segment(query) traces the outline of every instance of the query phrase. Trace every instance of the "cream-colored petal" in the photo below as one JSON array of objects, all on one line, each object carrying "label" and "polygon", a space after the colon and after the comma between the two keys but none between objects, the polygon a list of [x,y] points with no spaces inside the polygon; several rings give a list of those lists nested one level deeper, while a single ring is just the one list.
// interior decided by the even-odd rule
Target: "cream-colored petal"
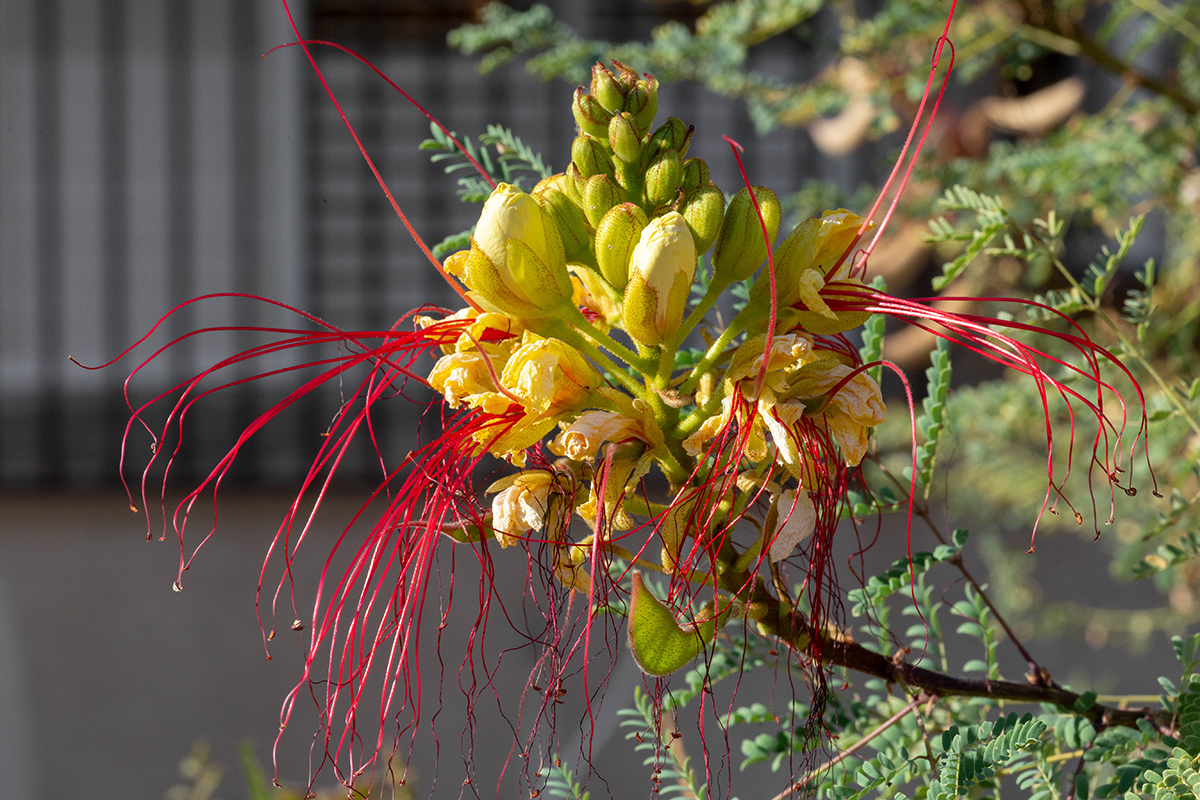
[{"label": "cream-colored petal", "polygon": [[816,510],[812,500],[807,491],[801,491],[798,496],[795,490],[789,489],[780,493],[777,505],[779,520],[774,540],[769,549],[769,557],[772,562],[777,562],[786,558],[793,552],[799,543],[812,534],[816,525]]}]

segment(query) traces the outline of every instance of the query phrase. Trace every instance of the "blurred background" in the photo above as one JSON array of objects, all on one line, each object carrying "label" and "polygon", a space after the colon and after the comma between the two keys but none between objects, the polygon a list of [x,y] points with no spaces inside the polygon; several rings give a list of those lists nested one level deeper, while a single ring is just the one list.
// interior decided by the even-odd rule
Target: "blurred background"
[{"label": "blurred background", "polygon": [[[70,796],[157,798],[180,781],[179,762],[202,739],[229,774],[220,796],[245,796],[236,768],[238,743],[251,740],[267,764],[281,700],[299,677],[300,644],[281,643],[267,663],[253,604],[263,552],[339,401],[333,393],[306,398],[245,447],[223,486],[218,534],[201,551],[182,594],[170,592],[180,553],[175,540],[145,543],[146,517],[132,514],[120,482],[121,436],[128,419],[123,380],[153,350],[200,326],[297,326],[302,321],[281,308],[234,296],[184,306],[162,322],[150,342],[109,368],[88,370],[118,356],[179,304],[206,293],[242,293],[269,297],[351,329],[383,329],[421,303],[455,305],[390,208],[299,49],[265,52],[294,38],[277,0],[0,0],[0,797],[43,798]],[[539,80],[515,63],[481,76],[478,59],[448,48],[447,33],[474,20],[482,3],[466,1],[298,0],[290,5],[301,31],[360,50],[453,130],[476,137],[490,122],[508,126],[558,170],[567,162],[574,125],[568,109],[572,83]],[[828,115],[842,126],[779,125],[694,82],[666,86],[659,108],[698,126],[690,154],[705,157],[723,188],[740,183],[722,133],[744,143],[750,177],[790,196],[819,179],[842,198],[874,185],[890,166],[898,134],[856,123],[845,102]],[[316,50],[325,77],[416,229],[431,243],[470,227],[478,210],[457,201],[454,182],[416,146],[430,134],[428,122],[368,69],[340,52]],[[282,384],[266,381],[221,392],[191,413],[191,437],[176,459],[168,500],[203,478],[247,424],[277,401]],[[703,5],[627,0],[551,2],[558,19],[592,40],[645,41],[663,23],[695,24]],[[138,375],[127,391],[137,405],[259,340],[237,331],[185,341]],[[810,21],[805,35],[773,37],[749,53],[749,67],[787,83],[811,79],[830,63],[814,42],[838,37],[839,19],[826,12]],[[1050,55],[1040,76],[983,73],[984,87],[1019,85],[1023,95],[1070,77],[1074,81],[1062,120],[1082,105],[1101,108],[1121,80],[1086,63]],[[956,156],[984,150],[991,139],[1022,135],[964,112],[979,90],[955,83],[940,152]],[[333,537],[358,507],[377,470],[364,449],[345,464],[318,537]],[[419,406],[396,402],[376,431],[386,447],[405,453],[416,443]],[[914,265],[913,276],[939,260],[909,232],[881,262]],[[304,777],[307,719],[283,752],[288,777]],[[137,487],[150,442],[134,432],[123,473]],[[452,760],[437,796],[455,797],[462,790]],[[457,755],[462,722],[450,716],[445,748]],[[429,769],[416,759],[418,795],[433,786]],[[1130,595],[1129,604],[1157,602],[1147,584]],[[1171,54],[1148,51],[1139,63],[1151,70]],[[153,502],[148,513],[156,538],[165,523]],[[928,55],[916,50],[903,64],[924,65]],[[636,675],[620,673],[613,684],[635,684]],[[1064,595],[1096,587],[1059,585]],[[1081,559],[1067,542],[1061,557]]]}]

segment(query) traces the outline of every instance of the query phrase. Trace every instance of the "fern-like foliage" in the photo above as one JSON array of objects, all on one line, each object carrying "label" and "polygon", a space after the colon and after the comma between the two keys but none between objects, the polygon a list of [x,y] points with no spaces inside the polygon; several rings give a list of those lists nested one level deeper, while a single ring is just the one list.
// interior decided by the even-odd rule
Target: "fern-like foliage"
[{"label": "fern-like foliage", "polygon": [[662,725],[651,697],[639,686],[635,688],[632,708],[621,709],[617,714],[625,719],[620,722],[621,727],[627,729],[626,740],[635,741],[634,750],[646,754],[642,765],[654,767],[655,773],[653,781],[658,796],[687,798],[691,800],[708,800],[708,785],[699,782],[688,755],[681,755],[681,748],[670,746],[675,732],[662,729]]},{"label": "fern-like foliage", "polygon": [[[432,152],[431,161],[442,164],[446,175],[458,174],[458,193],[461,200],[468,203],[482,203],[491,195],[493,183],[508,183],[524,189],[523,182],[533,182],[552,175],[552,170],[537,152],[527,145],[509,129],[499,125],[489,124],[485,133],[479,136],[477,143],[468,136],[459,136],[452,131],[448,134],[435,124],[430,123],[431,138],[421,142],[420,149]],[[432,249],[435,257],[440,258],[449,253],[469,247],[471,229],[447,237]],[[478,167],[482,167],[491,182],[479,174]]]},{"label": "fern-like foliage", "polygon": [[551,767],[545,771],[546,780],[542,792],[545,796],[562,800],[589,800],[590,794],[584,785],[577,780],[572,769],[563,763],[561,759],[556,756]]},{"label": "fern-like foliage", "polygon": [[974,786],[992,780],[999,768],[1008,763],[1018,752],[1030,749],[1038,745],[1040,737],[1047,727],[1045,722],[1028,713],[1020,717],[1014,712],[993,722],[984,722],[978,725],[962,726],[955,725],[944,731],[940,738],[942,752],[938,759],[938,776],[929,786],[927,797],[931,800],[954,800]]}]

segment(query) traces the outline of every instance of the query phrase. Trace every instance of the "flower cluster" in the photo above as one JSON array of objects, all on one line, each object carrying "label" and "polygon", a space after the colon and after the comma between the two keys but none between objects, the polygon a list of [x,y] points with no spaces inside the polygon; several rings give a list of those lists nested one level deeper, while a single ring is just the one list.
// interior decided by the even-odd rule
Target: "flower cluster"
[{"label": "flower cluster", "polygon": [[[546,623],[530,640],[542,648],[527,690],[562,685],[582,664],[586,698],[591,626],[600,610],[626,618],[629,649],[647,675],[668,675],[695,659],[731,619],[782,646],[821,681],[824,653],[840,636],[827,617],[838,592],[830,557],[832,538],[886,409],[881,390],[852,340],[853,330],[880,312],[928,329],[1033,377],[1049,406],[1051,393],[1094,414],[1101,423],[1090,463],[1116,485],[1124,426],[1104,403],[1113,393],[1098,364],[1113,357],[1076,331],[1056,335],[1080,354],[1079,368],[1028,346],[999,320],[952,315],[921,302],[895,299],[863,283],[854,248],[871,221],[843,208],[800,222],[781,238],[781,203],[769,188],[746,185],[727,201],[703,160],[687,156],[694,130],[674,116],[656,126],[658,82],[616,62],[594,67],[590,91],[577,90],[571,106],[578,129],[568,167],[526,191],[501,182],[486,201],[467,250],[446,258],[444,272],[465,286],[466,309],[413,313],[411,331],[345,332],[319,321],[320,332],[264,329],[286,338],[223,361],[183,385],[161,431],[179,430],[203,379],[254,357],[327,342],[339,345],[339,357],[308,363],[321,371],[256,421],[197,489],[185,498],[174,521],[181,539],[180,582],[190,560],[181,549],[187,514],[199,492],[218,486],[245,440],[304,393],[365,364],[370,374],[350,390],[271,549],[286,566],[274,597],[285,597],[295,551],[313,524],[301,511],[309,491],[319,498],[354,436],[371,432],[376,405],[411,381],[427,384],[443,398],[439,435],[394,464],[380,451],[386,506],[340,580],[322,581],[307,628],[310,636],[304,675],[283,707],[284,728],[299,697],[311,693],[320,711],[328,759],[347,783],[375,765],[383,738],[364,737],[356,728],[361,689],[382,672],[379,726],[393,720],[415,737],[422,724],[419,659],[426,599],[442,546],[469,547],[485,570],[470,647],[482,641],[491,594],[492,547],[525,552],[530,596]],[[493,456],[506,474],[479,493],[472,477]],[[534,718],[551,721],[558,696],[545,691]],[[1070,370],[1075,381],[1056,381],[1042,367],[1048,360]],[[1047,502],[1062,491],[1051,462]],[[727,324],[713,324],[714,308],[733,313]],[[135,409],[131,427],[147,410],[163,396]]]},{"label": "flower cluster", "polygon": [[[727,476],[734,480],[693,514],[711,517],[689,527],[686,538],[704,548],[761,492],[775,505],[787,501],[775,524],[763,529],[759,550],[779,562],[818,526],[816,508],[837,509],[837,498],[813,499],[842,482],[830,479],[863,460],[870,430],[886,417],[881,392],[842,333],[863,323],[870,313],[843,303],[847,288],[865,288],[850,276],[846,253],[866,223],[848,210],[833,211],[795,226],[770,257],[781,219],[779,200],[765,187],[742,188],[727,205],[704,160],[686,156],[694,130],[674,116],[654,127],[658,82],[615,62],[616,72],[597,64],[590,89],[576,91],[572,107],[579,128],[568,169],[541,181],[529,194],[502,183],[487,200],[468,250],[447,258],[446,269],[465,283],[476,306],[458,313],[477,320],[434,366],[428,379],[452,407],[464,404],[511,420],[502,430],[475,434],[482,450],[522,465],[525,451],[558,427],[549,449],[562,460],[554,468],[573,475],[605,475],[607,502],[601,509],[592,490],[574,500],[574,510],[595,532],[632,528],[639,509],[651,530],[687,497]],[[505,483],[493,504],[493,534],[504,544],[523,536],[563,538],[569,520],[549,513],[550,480],[540,467]],[[749,301],[694,364],[677,357],[712,307],[733,285],[749,282]],[[670,486],[663,511],[652,515],[638,486],[652,469],[662,472]],[[621,453],[617,467],[603,468],[606,449]],[[674,576],[674,555],[657,566]],[[685,544],[676,537],[663,548],[675,553]],[[511,510],[519,486],[521,512]],[[753,488],[744,498],[738,482]],[[725,505],[726,523],[715,517]]]}]

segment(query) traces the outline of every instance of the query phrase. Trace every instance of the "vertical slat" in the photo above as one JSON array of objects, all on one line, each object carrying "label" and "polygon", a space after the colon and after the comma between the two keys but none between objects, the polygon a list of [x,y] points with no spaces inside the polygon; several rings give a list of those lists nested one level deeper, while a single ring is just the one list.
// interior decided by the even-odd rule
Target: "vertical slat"
[{"label": "vertical slat", "polygon": [[[234,112],[232,90],[233,53],[231,45],[230,0],[207,0],[190,3],[190,62],[188,72],[190,108],[186,112],[191,122],[187,146],[192,189],[189,239],[184,245],[191,251],[192,271],[184,293],[189,297],[235,290],[238,286],[232,239],[234,198],[233,155]],[[228,354],[230,338],[206,336],[198,339],[192,369],[198,372]],[[203,327],[233,325],[235,303],[223,300],[197,306],[195,318]]]},{"label": "vertical slat", "polygon": [[[103,208],[105,201],[101,78],[100,62],[100,4],[94,0],[60,0],[59,24],[60,28],[61,78],[58,97],[60,167],[59,182],[61,197],[61,303],[57,308],[63,343],[87,363],[101,361],[100,346],[103,342],[103,266],[98,245],[103,241]],[[67,392],[83,392],[96,389],[103,380],[101,373],[79,369],[66,360],[66,352],[52,364]]]},{"label": "vertical slat", "polygon": [[[129,212],[125,223],[129,247],[126,269],[129,291],[126,308],[127,324],[134,338],[139,337],[170,307],[170,231],[168,215],[172,178],[168,168],[168,54],[166,5],[155,0],[127,0],[125,19],[127,50],[125,65],[127,134],[124,143]],[[165,370],[155,366],[145,377],[150,381],[163,378]]]},{"label": "vertical slat", "polygon": [[36,343],[32,355],[36,360],[35,403],[31,416],[36,435],[32,478],[42,484],[58,484],[65,463],[63,419],[62,370],[59,361],[63,354],[61,317],[62,283],[62,219],[61,106],[59,102],[63,70],[61,13],[61,0],[47,0],[35,4],[33,32],[36,51],[35,121],[37,133],[35,156],[37,175],[35,209],[36,250],[35,261],[36,287],[30,300],[35,308]]},{"label": "vertical slat", "polygon": [[[258,292],[300,308],[310,307],[308,273],[310,260],[306,232],[308,226],[307,203],[307,122],[304,89],[308,71],[303,54],[294,49],[277,52],[259,61],[252,69],[258,83],[254,107],[258,115],[258,142],[257,165],[261,199],[257,217],[260,244]],[[295,39],[277,0],[256,0],[258,6],[256,52],[261,53]],[[289,3],[297,19],[305,20],[308,3],[301,0]]]},{"label": "vertical slat", "polygon": [[12,0],[6,4],[3,23],[0,27],[0,108],[4,109],[4,122],[0,126],[0,481],[8,482],[31,472],[36,454],[36,437],[27,422],[39,387],[39,375],[32,354],[37,352],[37,307],[33,301],[37,292],[37,162],[36,71],[38,67],[34,26],[35,0]]}]

